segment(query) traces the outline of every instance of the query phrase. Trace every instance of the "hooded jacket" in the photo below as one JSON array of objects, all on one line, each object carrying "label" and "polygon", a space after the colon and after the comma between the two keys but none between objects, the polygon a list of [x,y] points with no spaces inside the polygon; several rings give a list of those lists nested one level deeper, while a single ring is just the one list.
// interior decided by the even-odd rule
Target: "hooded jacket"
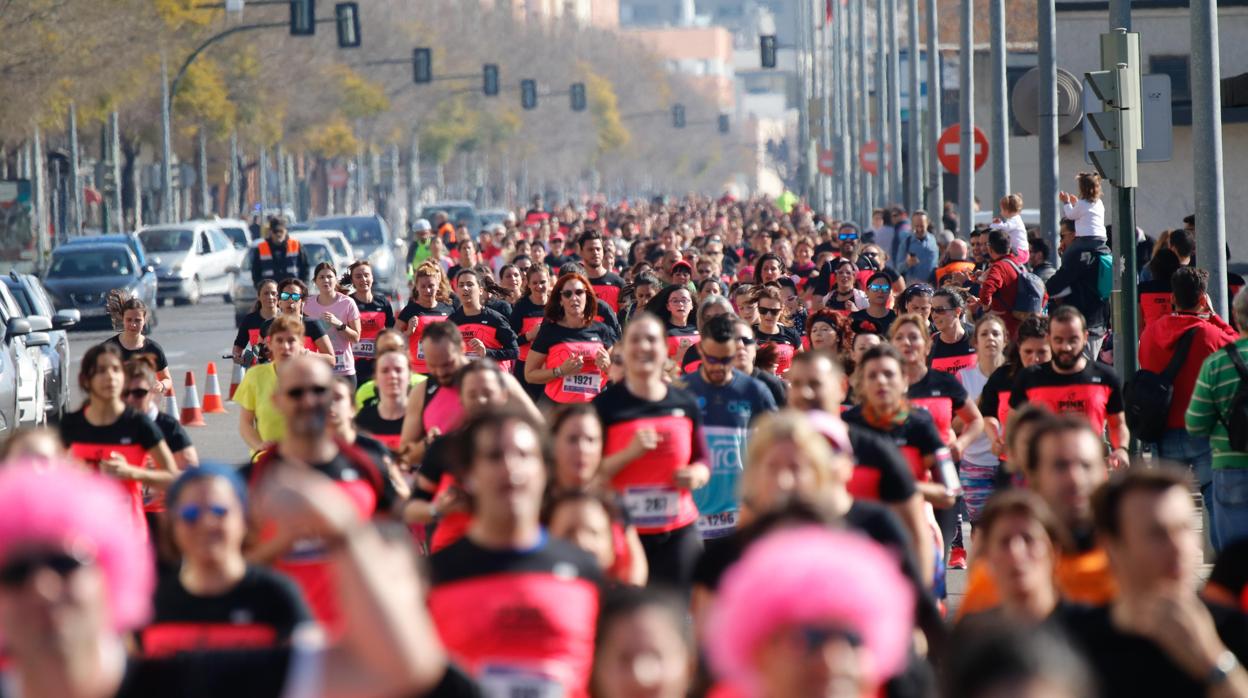
[{"label": "hooded jacket", "polygon": [[1207,357],[1238,338],[1234,329],[1217,315],[1202,316],[1190,313],[1177,312],[1163,316],[1148,324],[1140,338],[1139,353],[1139,367],[1159,374],[1164,371],[1175,351],[1178,343],[1183,334],[1192,328],[1198,328],[1191,345],[1188,355],[1174,381],[1174,390],[1167,418],[1167,429],[1185,429],[1185,415],[1202,365]]}]

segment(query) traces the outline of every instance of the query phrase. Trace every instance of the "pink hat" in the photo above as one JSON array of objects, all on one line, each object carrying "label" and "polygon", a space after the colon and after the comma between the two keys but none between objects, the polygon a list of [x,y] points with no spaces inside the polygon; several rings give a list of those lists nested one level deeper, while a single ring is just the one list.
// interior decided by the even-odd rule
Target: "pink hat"
[{"label": "pink hat", "polygon": [[858,634],[869,657],[864,676],[878,684],[904,669],[913,628],[914,590],[901,573],[897,559],[879,545],[859,534],[808,526],[771,533],[750,546],[741,560],[727,570],[704,633],[710,664],[718,677],[752,695],[757,689],[756,651],[767,638],[786,626],[805,624],[836,625]]},{"label": "pink hat", "polygon": [[76,546],[88,553],[103,572],[112,627],[120,633],[145,623],[149,616],[155,583],[154,560],[146,538],[135,530],[129,495],[117,482],[68,463],[41,463],[21,462],[0,468],[0,564],[14,551],[31,545]]}]

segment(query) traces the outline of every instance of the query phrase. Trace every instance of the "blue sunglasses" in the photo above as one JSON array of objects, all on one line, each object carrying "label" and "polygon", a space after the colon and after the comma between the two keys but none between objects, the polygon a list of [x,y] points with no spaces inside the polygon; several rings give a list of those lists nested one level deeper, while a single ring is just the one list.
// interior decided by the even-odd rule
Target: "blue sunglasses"
[{"label": "blue sunglasses", "polygon": [[220,519],[224,518],[229,512],[230,508],[224,505],[218,504],[203,506],[195,504],[191,504],[181,507],[178,511],[178,517],[185,523],[189,525],[194,525],[207,513],[215,518]]}]

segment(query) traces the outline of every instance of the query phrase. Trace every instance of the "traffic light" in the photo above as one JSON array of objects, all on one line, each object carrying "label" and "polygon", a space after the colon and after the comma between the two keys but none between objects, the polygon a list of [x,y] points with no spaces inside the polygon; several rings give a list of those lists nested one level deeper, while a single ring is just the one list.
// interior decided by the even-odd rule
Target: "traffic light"
[{"label": "traffic light", "polygon": [[683,104],[677,104],[672,107],[672,118],[674,127],[680,129],[684,128],[686,124],[685,112],[685,108]]},{"label": "traffic light", "polygon": [[499,68],[497,64],[485,64],[483,67],[483,91],[486,96],[497,96],[499,93]]},{"label": "traffic light", "polygon": [[1086,113],[1090,124],[1103,144],[1103,150],[1090,150],[1089,156],[1100,175],[1117,186],[1130,188],[1138,185],[1137,157],[1142,138],[1139,62],[1138,57],[1138,34],[1128,34],[1122,30],[1102,35],[1102,66],[1114,66],[1109,69],[1084,73],[1089,86],[1102,104],[1102,111]]},{"label": "traffic light", "polygon": [[570,90],[571,109],[575,112],[585,111],[587,104],[585,87],[584,83],[572,83]]},{"label": "traffic light", "polygon": [[316,21],[315,16],[315,0],[290,0],[290,34],[294,36],[310,36],[315,34]]},{"label": "traffic light", "polygon": [[413,57],[412,61],[413,69],[413,80],[415,84],[426,84],[432,82],[432,49],[425,47],[413,48]]},{"label": "traffic light", "polygon": [[777,64],[777,39],[775,35],[760,35],[760,59],[762,68],[776,68]]},{"label": "traffic light", "polygon": [[718,131],[722,134],[726,134],[730,132],[730,117],[726,114],[720,114],[718,117]]},{"label": "traffic light", "polygon": [[335,15],[338,44],[339,48],[355,48],[361,45],[359,16],[358,11],[358,2],[343,2],[335,4]]},{"label": "traffic light", "polygon": [[522,108],[526,110],[532,110],[537,108],[538,100],[536,80],[530,79],[525,79],[521,81],[521,100]]}]

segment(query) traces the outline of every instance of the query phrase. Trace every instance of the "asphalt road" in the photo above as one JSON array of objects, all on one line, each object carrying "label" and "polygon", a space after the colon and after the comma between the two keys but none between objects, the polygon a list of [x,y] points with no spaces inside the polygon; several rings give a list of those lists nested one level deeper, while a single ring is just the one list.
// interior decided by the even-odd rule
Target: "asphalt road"
[{"label": "asphalt road", "polygon": [[[195,306],[167,306],[157,309],[159,324],[150,336],[162,347],[169,362],[180,408],[185,402],[184,380],[187,371],[193,371],[201,403],[205,392],[207,364],[215,361],[223,396],[228,396],[231,362],[221,356],[229,353],[235,334],[232,306],[223,303],[217,295]],[[237,429],[239,408],[226,399],[227,414],[205,414],[206,427],[187,427],[202,460],[241,464],[248,457],[248,450]],[[89,348],[113,335],[111,331],[91,329],[69,332],[75,386],[81,356]],[[77,391],[71,402],[71,409],[77,409],[81,404],[83,395]]]}]

